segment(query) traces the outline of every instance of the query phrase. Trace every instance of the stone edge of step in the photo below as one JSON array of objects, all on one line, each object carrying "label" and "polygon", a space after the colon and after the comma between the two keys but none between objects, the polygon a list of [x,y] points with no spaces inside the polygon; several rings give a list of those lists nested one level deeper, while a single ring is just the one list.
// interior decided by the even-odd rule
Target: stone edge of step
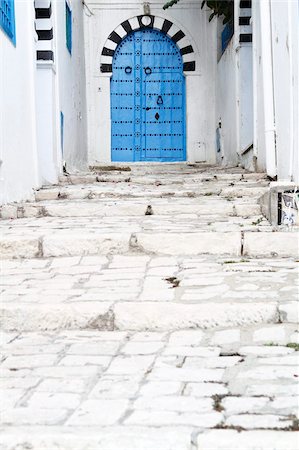
[{"label": "stone edge of step", "polygon": [[222,255],[263,257],[267,256],[274,257],[298,257],[298,233],[283,231],[272,232],[258,231],[228,231],[224,232],[210,231],[201,231],[186,233],[146,233],[142,232],[132,233],[121,233],[77,234],[53,233],[47,236],[39,235],[35,237],[19,236],[8,236],[0,237],[0,259],[35,258],[86,255],[99,255],[137,253],[171,255],[186,255],[217,254]]}]

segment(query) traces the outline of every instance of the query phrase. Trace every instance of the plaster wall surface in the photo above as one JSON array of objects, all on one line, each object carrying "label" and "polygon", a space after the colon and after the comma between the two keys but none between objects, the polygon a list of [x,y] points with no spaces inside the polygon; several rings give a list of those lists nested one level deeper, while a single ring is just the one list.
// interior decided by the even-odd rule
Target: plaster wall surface
[{"label": "plaster wall surface", "polygon": [[[58,120],[57,126],[61,134],[60,123],[60,112],[62,112],[64,117],[63,141],[62,158],[66,163],[67,170],[85,169],[87,162],[87,146],[86,123],[86,90],[85,73],[84,50],[83,11],[83,6],[81,0],[66,0],[72,12],[72,50],[71,55],[66,46],[66,18],[65,14],[66,2],[61,0],[55,0],[56,24],[56,63],[57,69],[59,101],[58,102]],[[61,138],[58,145],[61,147]]]},{"label": "plaster wall surface", "polygon": [[238,164],[238,159],[237,150],[238,146],[237,131],[237,91],[236,70],[235,66],[236,56],[234,48],[234,41],[232,38],[230,42],[219,61],[217,67],[217,78],[216,82],[217,86],[216,95],[217,100],[216,107],[216,119],[215,130],[218,126],[219,120],[221,123],[221,144],[222,150],[221,155],[218,156],[219,162],[225,165]]},{"label": "plaster wall surface", "polygon": [[261,42],[262,37],[261,32],[261,25],[258,2],[253,0],[252,5],[252,11],[253,43],[253,85],[254,119],[253,130],[254,128],[254,149],[257,160],[256,158],[257,169],[264,172],[266,169],[265,134],[264,103],[262,100],[263,92],[263,87],[262,74],[263,66]]},{"label": "plaster wall surface", "polygon": [[[276,168],[278,180],[299,181],[299,166],[298,162],[299,146],[298,130],[299,126],[299,115],[298,111],[299,97],[298,85],[299,61],[298,43],[299,39],[298,16],[298,3],[291,0],[283,1],[268,0],[270,7],[272,62],[271,70],[273,85],[274,116],[276,143],[276,148],[270,150],[275,152]],[[265,105],[263,101],[264,91],[264,86],[262,78],[264,60],[262,52],[262,41],[267,37],[262,29],[259,2],[254,0],[253,4],[253,74],[254,96],[254,145],[257,158],[257,169],[262,170],[267,170],[267,158],[265,140],[265,134],[270,131],[265,124]]]},{"label": "plaster wall surface", "polygon": [[[272,36],[273,62],[274,100],[277,153],[277,169],[278,179],[299,181],[298,156],[299,149],[298,128],[299,124],[298,111],[299,96],[298,95],[298,66],[299,62],[298,47],[299,36],[298,19],[298,2],[289,1],[283,2],[271,1]],[[297,165],[295,160],[296,155]]]},{"label": "plaster wall surface", "polygon": [[0,164],[0,203],[29,199],[32,195],[32,189],[38,185],[38,172],[36,142],[35,88],[35,42],[36,36],[34,28],[34,11],[33,2],[28,1],[16,0],[15,5],[16,33],[16,47],[0,28]]},{"label": "plaster wall surface", "polygon": [[[164,1],[150,1],[151,14],[171,21],[182,30],[190,41],[194,49],[196,64],[196,71],[186,74],[186,89],[187,161],[215,161],[215,82],[217,58],[217,46],[216,23],[208,24],[209,11],[200,9],[200,2],[194,1],[182,2],[167,10],[163,10]],[[110,106],[110,75],[100,73],[101,52],[110,33],[124,21],[128,19],[144,13],[143,4],[140,0],[133,0],[129,2],[121,1],[86,0],[84,21],[85,25],[85,39],[86,73],[88,116],[88,135],[89,163],[93,164],[97,162],[106,163],[111,161],[111,129]]]}]

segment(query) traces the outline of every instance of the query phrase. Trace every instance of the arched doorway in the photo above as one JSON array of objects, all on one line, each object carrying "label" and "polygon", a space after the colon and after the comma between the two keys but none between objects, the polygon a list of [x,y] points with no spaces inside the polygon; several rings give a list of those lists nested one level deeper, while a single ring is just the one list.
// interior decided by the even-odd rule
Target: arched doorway
[{"label": "arched doorway", "polygon": [[120,42],[113,56],[113,75],[111,81],[111,99],[112,149],[111,159],[115,162],[152,161],[170,162],[186,160],[185,141],[185,80],[183,72],[183,62],[180,50],[172,40],[162,32],[152,29],[143,29],[131,33]]}]

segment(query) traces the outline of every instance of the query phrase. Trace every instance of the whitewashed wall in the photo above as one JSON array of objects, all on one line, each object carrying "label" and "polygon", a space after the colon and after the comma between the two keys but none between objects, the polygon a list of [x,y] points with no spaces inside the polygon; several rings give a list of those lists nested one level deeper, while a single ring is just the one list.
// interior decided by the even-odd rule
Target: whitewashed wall
[{"label": "whitewashed wall", "polygon": [[[150,2],[151,14],[168,19],[181,28],[190,40],[194,48],[196,60],[196,71],[186,76],[187,132],[187,157],[189,161],[215,161],[215,82],[217,58],[217,46],[216,23],[208,24],[208,17],[211,12],[202,11],[198,0],[179,3],[166,11],[163,10],[164,1],[155,0]],[[124,21],[138,15],[143,14],[143,2],[139,0],[133,0],[129,3],[123,0],[108,2],[104,0],[86,0],[85,17],[85,36],[88,116],[88,139],[89,159],[90,165],[97,162],[106,163],[111,161],[111,154],[110,91],[110,77],[100,72],[100,66],[101,52],[107,38],[114,29]]]},{"label": "whitewashed wall", "polygon": [[[219,59],[217,66],[216,89],[216,115],[215,130],[218,126],[219,122],[221,123],[221,152],[217,154],[217,161],[225,165],[235,165],[239,164],[245,168],[251,170],[255,170],[254,163],[255,165],[253,146],[253,93],[252,46],[251,42],[241,42],[240,39],[241,34],[249,34],[252,32],[251,25],[239,26],[239,17],[247,17],[251,15],[251,10],[247,9],[239,8],[239,0],[235,0],[235,15],[234,34],[225,50]],[[218,18],[218,29],[221,31],[222,18]]]},{"label": "whitewashed wall", "polygon": [[26,199],[32,196],[32,189],[38,185],[38,168],[36,142],[35,89],[35,45],[34,12],[33,2],[29,1],[15,0],[16,31],[16,48],[0,28],[0,203]]},{"label": "whitewashed wall", "polygon": [[237,152],[238,144],[237,121],[237,96],[236,63],[236,58],[234,40],[232,38],[229,44],[219,61],[217,67],[216,90],[216,122],[214,127],[215,131],[218,126],[219,122],[221,122],[221,154],[218,155],[218,161],[224,165],[234,165],[238,163],[238,156]]},{"label": "whitewashed wall", "polygon": [[299,62],[298,55],[299,29],[298,2],[292,1],[275,1],[271,0],[271,4],[273,67],[275,120],[277,153],[277,173],[278,179],[284,180],[299,181],[298,153],[299,151],[298,128],[299,123],[298,110],[299,99],[298,92],[298,66]]},{"label": "whitewashed wall", "polygon": [[[55,55],[56,59],[58,91],[59,98],[58,102],[59,108],[58,114],[60,117],[60,110],[64,115],[64,132],[63,159],[66,163],[67,170],[73,171],[87,168],[87,145],[86,122],[86,89],[85,70],[84,47],[83,14],[83,6],[81,0],[67,0],[72,12],[72,53],[71,56],[66,46],[66,33],[65,0],[54,0],[55,13],[56,19],[56,51]],[[60,128],[60,118],[59,116],[57,122],[57,127]]]},{"label": "whitewashed wall", "polygon": [[253,1],[252,6],[252,16],[253,38],[253,91],[254,113],[254,149],[256,157],[256,162],[258,170],[262,171],[266,171],[266,160],[265,137],[265,122],[264,101],[262,101],[263,91],[263,69],[262,48],[261,23],[259,11],[258,12],[259,5],[257,1]]},{"label": "whitewashed wall", "polygon": [[[298,134],[299,122],[298,106],[299,102],[298,80],[299,66],[299,55],[298,44],[299,40],[298,13],[298,2],[291,0],[264,0],[262,5],[258,0],[253,1],[253,34],[254,38],[253,61],[254,65],[255,133],[255,146],[258,168],[266,171],[271,176],[277,175],[278,179],[299,182],[299,166],[298,162],[299,146],[299,138]],[[264,11],[260,8],[267,5],[269,13],[269,30],[265,31],[264,20]],[[272,58],[265,60],[269,52],[263,53],[264,44],[269,38],[270,54]],[[269,120],[267,116],[269,109],[273,109],[273,127],[269,127]],[[271,83],[271,94],[269,99],[265,102],[265,88]],[[271,132],[275,133],[275,140],[273,137],[273,145],[267,145],[267,138]],[[268,80],[263,78],[265,68],[269,73]],[[264,123],[266,118],[268,123]]]}]

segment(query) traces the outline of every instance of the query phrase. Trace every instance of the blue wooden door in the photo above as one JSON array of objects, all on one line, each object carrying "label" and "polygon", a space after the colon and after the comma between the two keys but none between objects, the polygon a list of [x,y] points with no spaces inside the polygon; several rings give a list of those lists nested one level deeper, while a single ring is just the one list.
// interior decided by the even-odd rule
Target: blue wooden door
[{"label": "blue wooden door", "polygon": [[185,88],[182,58],[176,45],[165,35],[159,31],[146,29],[135,32],[126,37],[117,47],[113,60],[113,76],[111,82],[112,155],[112,161],[160,161],[164,162],[177,161],[182,161],[186,160],[185,147],[185,100],[184,96]]}]

